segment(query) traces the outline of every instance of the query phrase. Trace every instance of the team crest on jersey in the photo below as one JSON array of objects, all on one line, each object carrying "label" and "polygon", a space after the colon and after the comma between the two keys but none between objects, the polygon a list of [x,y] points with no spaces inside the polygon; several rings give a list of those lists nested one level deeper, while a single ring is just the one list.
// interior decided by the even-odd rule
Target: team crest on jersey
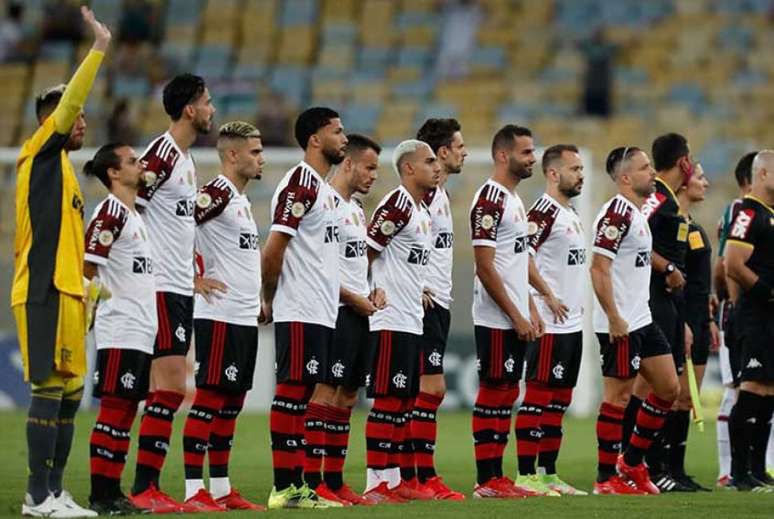
[{"label": "team crest on jersey", "polygon": [[612,241],[617,239],[620,233],[620,231],[617,226],[611,224],[605,227],[604,231],[603,231],[605,238]]},{"label": "team crest on jersey", "polygon": [[332,365],[331,370],[332,373],[335,378],[341,378],[344,376],[345,366],[339,361],[338,361]]},{"label": "team crest on jersey", "polygon": [[535,221],[530,221],[528,224],[528,235],[532,236],[533,235],[538,231],[538,225]]},{"label": "team crest on jersey", "polygon": [[395,231],[396,227],[394,223],[390,220],[386,220],[381,224],[380,229],[381,233],[385,235],[386,236],[391,236]]},{"label": "team crest on jersey", "polygon": [[487,214],[482,216],[480,224],[481,226],[484,230],[490,230],[494,225],[494,217],[491,215]]},{"label": "team crest on jersey", "polygon": [[186,338],[186,333],[185,328],[181,325],[183,324],[178,324],[178,325],[175,331],[175,335],[180,342],[185,342]]},{"label": "team crest on jersey", "polygon": [[98,240],[100,244],[106,247],[112,244],[114,240],[114,236],[112,232],[108,230],[102,230],[98,236]]},{"label": "team crest on jersey", "polygon": [[405,389],[407,384],[408,377],[401,371],[392,377],[392,382],[395,387],[399,389]]},{"label": "team crest on jersey", "polygon": [[143,174],[143,179],[146,187],[150,187],[152,186],[157,182],[158,176],[154,171],[146,170]]},{"label": "team crest on jersey", "polygon": [[442,362],[442,356],[435,348],[432,353],[428,356],[428,360],[430,364],[436,367],[437,367],[441,366]]},{"label": "team crest on jersey", "polygon": [[133,389],[135,384],[136,378],[129,370],[120,377],[120,381],[124,388],[129,390]]},{"label": "team crest on jersey", "polygon": [[512,356],[513,355],[509,355],[508,359],[504,362],[504,367],[507,373],[513,373],[515,366],[515,361]]},{"label": "team crest on jersey", "polygon": [[236,382],[238,374],[238,368],[232,362],[224,371],[224,373],[227,379],[232,382]]},{"label": "team crest on jersey", "polygon": [[318,373],[319,367],[319,362],[313,357],[308,363],[307,361],[306,368],[307,372],[312,375],[316,375]]},{"label": "team crest on jersey", "polygon": [[631,359],[631,364],[634,370],[639,370],[640,368],[640,360],[641,362],[640,356],[636,355]]},{"label": "team crest on jersey", "polygon": [[560,380],[562,380],[564,376],[565,368],[566,367],[562,366],[561,362],[559,362],[552,368],[552,373],[555,379]]},{"label": "team crest on jersey", "polygon": [[209,207],[212,203],[212,196],[205,192],[199,192],[196,197],[196,205],[201,209],[205,209]]},{"label": "team crest on jersey", "polygon": [[301,202],[295,202],[291,207],[291,213],[295,218],[299,218],[304,215],[305,211],[305,207],[303,203]]}]

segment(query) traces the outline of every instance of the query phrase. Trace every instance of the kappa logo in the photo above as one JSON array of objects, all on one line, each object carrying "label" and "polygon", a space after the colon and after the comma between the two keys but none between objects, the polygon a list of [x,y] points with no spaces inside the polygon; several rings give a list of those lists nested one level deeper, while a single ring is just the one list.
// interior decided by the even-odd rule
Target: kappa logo
[{"label": "kappa logo", "polygon": [[436,367],[437,367],[441,366],[443,358],[441,354],[435,349],[434,349],[432,353],[428,356],[428,360],[430,364]]},{"label": "kappa logo", "polygon": [[319,362],[314,358],[312,358],[306,365],[306,369],[309,374],[315,375],[318,373],[319,367]]},{"label": "kappa logo", "polygon": [[762,363],[756,358],[752,356],[746,366],[745,367],[750,369],[761,368],[763,367]]},{"label": "kappa logo", "polygon": [[481,360],[482,359],[478,358],[476,360],[476,368],[477,372],[480,372],[482,367],[481,364]]},{"label": "kappa logo", "polygon": [[408,377],[401,372],[399,372],[393,376],[392,381],[393,385],[398,389],[402,389],[406,388]]},{"label": "kappa logo", "polygon": [[135,384],[136,378],[131,372],[128,371],[120,377],[120,381],[124,388],[129,390],[133,389]]},{"label": "kappa logo", "polygon": [[568,260],[568,265],[584,265],[586,262],[586,248],[577,248],[575,249],[569,249]]},{"label": "kappa logo", "polygon": [[505,370],[509,373],[513,373],[515,366],[515,361],[511,355],[509,355],[508,359],[504,362],[504,366]]},{"label": "kappa logo", "polygon": [[366,387],[370,387],[371,383],[371,375],[369,374],[368,373],[365,377],[364,386]]},{"label": "kappa logo", "polygon": [[224,373],[227,379],[232,382],[236,382],[238,374],[238,368],[232,362],[224,371]]},{"label": "kappa logo", "polygon": [[640,356],[636,355],[631,359],[631,364],[634,370],[639,370],[640,368],[640,364],[641,360]]},{"label": "kappa logo", "polygon": [[194,365],[193,370],[194,375],[197,375],[199,371],[200,367],[200,363],[199,361],[195,361]]},{"label": "kappa logo", "polygon": [[95,386],[99,384],[100,374],[100,373],[98,370],[94,372],[93,377],[93,385],[95,385]]},{"label": "kappa logo", "polygon": [[175,335],[177,339],[181,342],[185,342],[186,338],[186,331],[182,324],[178,324],[178,325],[175,331]]},{"label": "kappa logo", "polygon": [[552,372],[553,376],[558,380],[562,380],[564,376],[565,369],[562,365],[560,361],[553,367]]},{"label": "kappa logo", "polygon": [[345,367],[340,361],[336,361],[331,368],[332,375],[336,378],[342,378],[344,375]]}]

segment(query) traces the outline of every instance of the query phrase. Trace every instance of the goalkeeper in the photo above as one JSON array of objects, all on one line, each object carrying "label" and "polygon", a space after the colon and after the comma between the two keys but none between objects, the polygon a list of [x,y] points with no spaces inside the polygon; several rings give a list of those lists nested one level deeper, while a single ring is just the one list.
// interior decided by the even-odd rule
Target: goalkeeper
[{"label": "goalkeeper", "polygon": [[82,6],[83,19],[94,33],[94,45],[67,85],[49,89],[36,98],[36,113],[40,126],[22,148],[17,163],[15,261],[11,306],[16,321],[25,379],[31,383],[32,397],[27,419],[28,465],[29,471],[27,493],[22,508],[23,515],[61,517],[96,516],[95,512],[79,507],[62,487],[62,478],[73,438],[75,414],[80,402],[86,368],[84,331],[85,325],[83,274],[84,257],[83,198],[68,152],[82,148],[86,126],[82,110],[111,38],[110,31],[95,18],[91,10]]}]

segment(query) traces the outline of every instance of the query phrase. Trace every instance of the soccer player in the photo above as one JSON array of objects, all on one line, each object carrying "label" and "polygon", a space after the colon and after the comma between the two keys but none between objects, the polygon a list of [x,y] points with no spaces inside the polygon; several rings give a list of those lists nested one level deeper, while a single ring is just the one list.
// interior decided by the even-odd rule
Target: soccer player
[{"label": "soccer player", "polygon": [[323,498],[359,505],[374,504],[355,492],[344,482],[342,473],[348,448],[351,412],[357,401],[358,389],[364,386],[369,369],[369,317],[385,305],[383,289],[371,290],[369,284],[369,266],[366,250],[367,220],[361,203],[355,195],[367,195],[378,175],[380,146],[370,138],[356,134],[349,134],[345,158],[329,182],[333,192],[339,241],[340,302],[329,362],[331,379],[337,389],[328,412],[328,426],[326,430],[323,482],[315,491]]},{"label": "soccer player", "polygon": [[271,202],[272,226],[262,254],[262,322],[275,322],[276,374],[277,385],[270,415],[271,442],[274,473],[274,485],[268,501],[269,508],[307,508],[341,506],[340,502],[320,499],[313,489],[321,482],[320,470],[325,446],[325,433],[329,406],[336,391],[330,380],[329,362],[339,303],[338,248],[334,196],[324,179],[333,165],[341,163],[345,156],[347,140],[339,115],[330,108],[312,107],[299,114],[295,126],[296,141],[304,151],[304,159],[286,173],[276,189]]},{"label": "soccer player", "polygon": [[95,18],[91,9],[81,7],[82,17],[94,34],[93,46],[66,87],[52,87],[36,98],[35,111],[40,126],[24,144],[17,161],[15,254],[11,304],[16,323],[25,380],[30,382],[32,396],[26,423],[28,476],[27,491],[22,507],[22,514],[31,516],[76,517],[95,516],[95,512],[80,507],[63,487],[62,479],[74,435],[74,418],[82,396],[86,362],[84,334],[85,326],[83,267],[83,197],[68,153],[82,148],[86,124],[82,111],[111,38],[111,32]]},{"label": "soccer player", "polygon": [[[670,133],[657,137],[652,143],[652,153],[654,166],[657,172],[656,191],[646,199],[642,211],[648,220],[653,239],[652,273],[650,287],[650,303],[653,319],[662,331],[671,347],[681,386],[681,393],[688,394],[687,375],[684,371],[686,351],[690,351],[692,335],[685,321],[684,295],[685,277],[685,260],[688,248],[688,219],[679,205],[676,193],[693,175],[695,166],[692,161],[687,140],[679,134]],[[690,419],[690,398],[677,401],[674,409],[668,414],[663,432],[648,454],[648,467],[652,479],[661,491],[696,491],[703,488],[685,474],[683,467]],[[650,390],[642,377],[638,377],[630,400],[625,412],[623,442],[625,448],[642,402]]]},{"label": "soccer player", "polygon": [[734,303],[738,297],[739,289],[735,282],[727,277],[725,266],[724,255],[727,238],[744,196],[748,194],[751,188],[752,176],[752,163],[758,151],[745,154],[738,162],[734,172],[740,195],[730,202],[725,208],[718,224],[718,256],[713,273],[715,288],[719,300],[718,321],[721,332],[721,346],[719,350],[719,361],[724,392],[719,409],[716,425],[719,463],[719,473],[717,483],[718,487],[724,487],[730,479],[731,459],[728,425],[728,417],[736,400],[739,381],[740,361],[739,348],[735,348],[734,325]]},{"label": "soccer player", "polygon": [[430,211],[433,248],[428,263],[423,301],[424,311],[422,343],[422,361],[420,367],[420,386],[409,426],[411,441],[406,447],[415,458],[416,476],[422,485],[433,492],[436,499],[464,500],[464,494],[451,490],[436,473],[433,458],[436,443],[437,429],[436,414],[446,392],[443,368],[443,361],[449,332],[451,315],[449,310],[451,301],[454,232],[449,198],[445,186],[450,175],[460,174],[467,154],[459,122],[455,119],[428,119],[417,132],[416,139],[428,143],[441,165],[441,178],[438,187],[428,192],[424,201]]},{"label": "soccer player", "polygon": [[743,200],[730,231],[725,252],[727,275],[739,285],[738,311],[739,341],[742,353],[740,391],[729,420],[732,460],[730,486],[739,490],[758,490],[763,486],[771,486],[774,481],[766,472],[765,459],[766,444],[769,438],[774,401],[774,336],[774,216],[774,150],[763,150],[758,153],[753,161],[751,191]]},{"label": "soccer player", "polygon": [[[545,495],[587,495],[560,479],[556,472],[556,463],[562,438],[562,418],[571,401],[572,393],[578,377],[582,354],[583,279],[587,275],[585,237],[580,218],[570,200],[580,194],[583,186],[583,166],[577,146],[560,144],[546,148],[542,158],[542,169],[546,179],[546,190],[527,213],[529,225],[529,252],[534,261],[534,267],[530,266],[530,282],[534,288],[532,296],[547,330],[539,341],[529,342],[526,351],[526,394],[517,415],[515,427],[519,468],[516,483]],[[537,457],[539,476],[534,468]]]},{"label": "soccer player", "polygon": [[524,205],[515,190],[521,181],[531,176],[535,162],[533,137],[530,129],[510,124],[500,129],[493,138],[492,149],[494,173],[475,194],[470,211],[470,222],[476,272],[472,313],[475,330],[478,372],[480,385],[473,411],[472,424],[477,472],[477,482],[472,495],[477,498],[515,498],[537,495],[534,491],[514,485],[513,481],[503,475],[502,461],[510,430],[512,407],[518,396],[526,344],[541,335],[543,325],[528,289],[528,222]]},{"label": "soccer player", "polygon": [[[640,209],[646,198],[655,192],[656,176],[646,153],[635,147],[620,147],[611,151],[606,160],[606,170],[617,186],[618,194],[603,206],[594,223],[594,236],[590,278],[596,295],[593,318],[595,331],[600,344],[603,379],[603,397],[597,424],[599,462],[597,480],[594,485],[594,494],[659,494],[659,490],[650,479],[643,458],[664,423],[666,416],[679,392],[679,383],[669,343],[653,320],[648,302],[651,271],[652,238],[646,217]],[[653,389],[638,410],[628,446],[620,457],[623,415],[638,371]]]},{"label": "soccer player", "polygon": [[370,317],[372,359],[366,385],[368,397],[375,399],[366,423],[367,477],[365,497],[375,502],[399,502],[416,499],[432,499],[434,495],[417,481],[414,466],[406,453],[405,442],[411,439],[407,429],[419,387],[421,340],[423,325],[422,294],[432,242],[430,215],[423,201],[428,192],[439,185],[441,168],[428,143],[416,140],[405,140],[396,147],[392,159],[393,168],[400,178],[400,185],[381,200],[370,221],[366,238],[368,259],[372,270],[372,285],[384,289],[390,303]]},{"label": "soccer player", "polygon": [[[140,426],[136,470],[131,499],[136,507],[154,512],[187,508],[159,490],[159,477],[169,446],[173,418],[184,398],[186,389],[186,356],[189,348],[193,323],[194,253],[196,179],[195,166],[189,150],[198,136],[209,132],[215,110],[203,79],[189,74],[183,74],[172,79],[163,90],[163,106],[171,121],[168,131],[152,141],[142,156],[146,171],[146,185],[138,194],[137,203],[149,232],[152,254],[156,261],[154,267],[157,296],[158,328],[151,370],[151,390],[145,402],[145,410]],[[204,280],[199,282],[205,294],[212,289],[211,282]]]},{"label": "soccer player", "polygon": [[90,440],[91,462],[91,493],[89,497],[91,508],[101,515],[132,515],[142,513],[121,492],[120,481],[129,446],[129,438],[139,402],[145,399],[150,384],[150,369],[157,324],[155,288],[152,270],[153,263],[147,229],[135,206],[137,193],[144,181],[142,168],[133,148],[121,143],[112,143],[101,147],[93,158],[84,165],[84,173],[99,179],[111,193],[96,208],[86,233],[84,274],[87,279],[101,283],[111,293],[111,298],[98,304],[94,324],[94,333],[97,350],[94,395],[100,399],[100,406]]},{"label": "soccer player", "polygon": [[[246,392],[251,389],[258,348],[258,316],[260,312],[260,254],[257,229],[250,202],[244,191],[251,179],[260,179],[264,162],[260,132],[251,124],[234,120],[221,126],[218,133],[217,149],[221,163],[221,174],[198,190],[194,216],[197,225],[195,243],[200,274],[222,281],[228,290],[216,296],[201,294],[195,296],[194,323],[196,363],[195,375],[196,393],[183,430],[183,443],[186,485],[186,504],[203,512],[238,510],[264,510],[263,506],[249,502],[230,486],[228,465],[237,417],[243,406]],[[210,490],[205,489],[203,481],[203,466],[205,454],[209,460]]]}]

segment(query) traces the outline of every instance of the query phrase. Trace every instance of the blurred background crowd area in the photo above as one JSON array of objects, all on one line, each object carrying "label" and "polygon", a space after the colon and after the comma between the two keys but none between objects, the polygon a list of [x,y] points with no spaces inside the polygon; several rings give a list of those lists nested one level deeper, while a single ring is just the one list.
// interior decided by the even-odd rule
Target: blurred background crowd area
[{"label": "blurred background crowd area", "polygon": [[[458,117],[468,147],[486,151],[497,128],[511,122],[531,127],[539,146],[572,141],[590,152],[592,171],[603,172],[606,153],[617,145],[638,145],[648,150],[654,137],[669,130],[685,134],[714,185],[711,201],[702,210],[704,227],[713,228],[726,199],[736,193],[731,172],[745,151],[774,146],[774,0],[93,0],[87,2],[113,31],[114,42],[87,104],[87,147],[118,139],[135,144],[140,150],[169,124],[160,102],[162,85],[174,74],[187,71],[205,76],[218,112],[212,133],[196,142],[198,147],[212,145],[218,124],[237,118],[257,123],[266,146],[295,146],[291,129],[296,115],[308,105],[328,105],[340,111],[347,131],[366,133],[388,146],[410,137],[427,117]],[[0,0],[4,17],[0,26],[0,147],[18,147],[36,128],[33,99],[43,88],[66,81],[92,42],[81,25],[78,0]],[[473,192],[491,168],[482,160],[451,181],[459,237],[465,238],[467,209]],[[9,252],[13,237],[14,166],[8,159],[0,165],[0,246]],[[254,204],[267,205],[280,173],[291,164],[268,164],[265,179],[250,189]],[[105,194],[100,184],[83,180],[89,208]],[[613,185],[597,173],[595,205],[611,191]],[[380,181],[370,202],[395,184],[387,166],[382,167],[386,181]],[[455,275],[469,292],[471,269],[456,263]],[[543,187],[542,178],[528,183],[525,201],[529,205]],[[216,161],[200,166],[200,184],[217,171]],[[269,209],[261,207],[255,217],[264,229]],[[6,295],[10,274],[0,279],[0,295]],[[12,258],[3,255],[3,272],[10,272]],[[461,255],[471,256],[463,240]],[[11,323],[4,315],[0,325]]]}]

